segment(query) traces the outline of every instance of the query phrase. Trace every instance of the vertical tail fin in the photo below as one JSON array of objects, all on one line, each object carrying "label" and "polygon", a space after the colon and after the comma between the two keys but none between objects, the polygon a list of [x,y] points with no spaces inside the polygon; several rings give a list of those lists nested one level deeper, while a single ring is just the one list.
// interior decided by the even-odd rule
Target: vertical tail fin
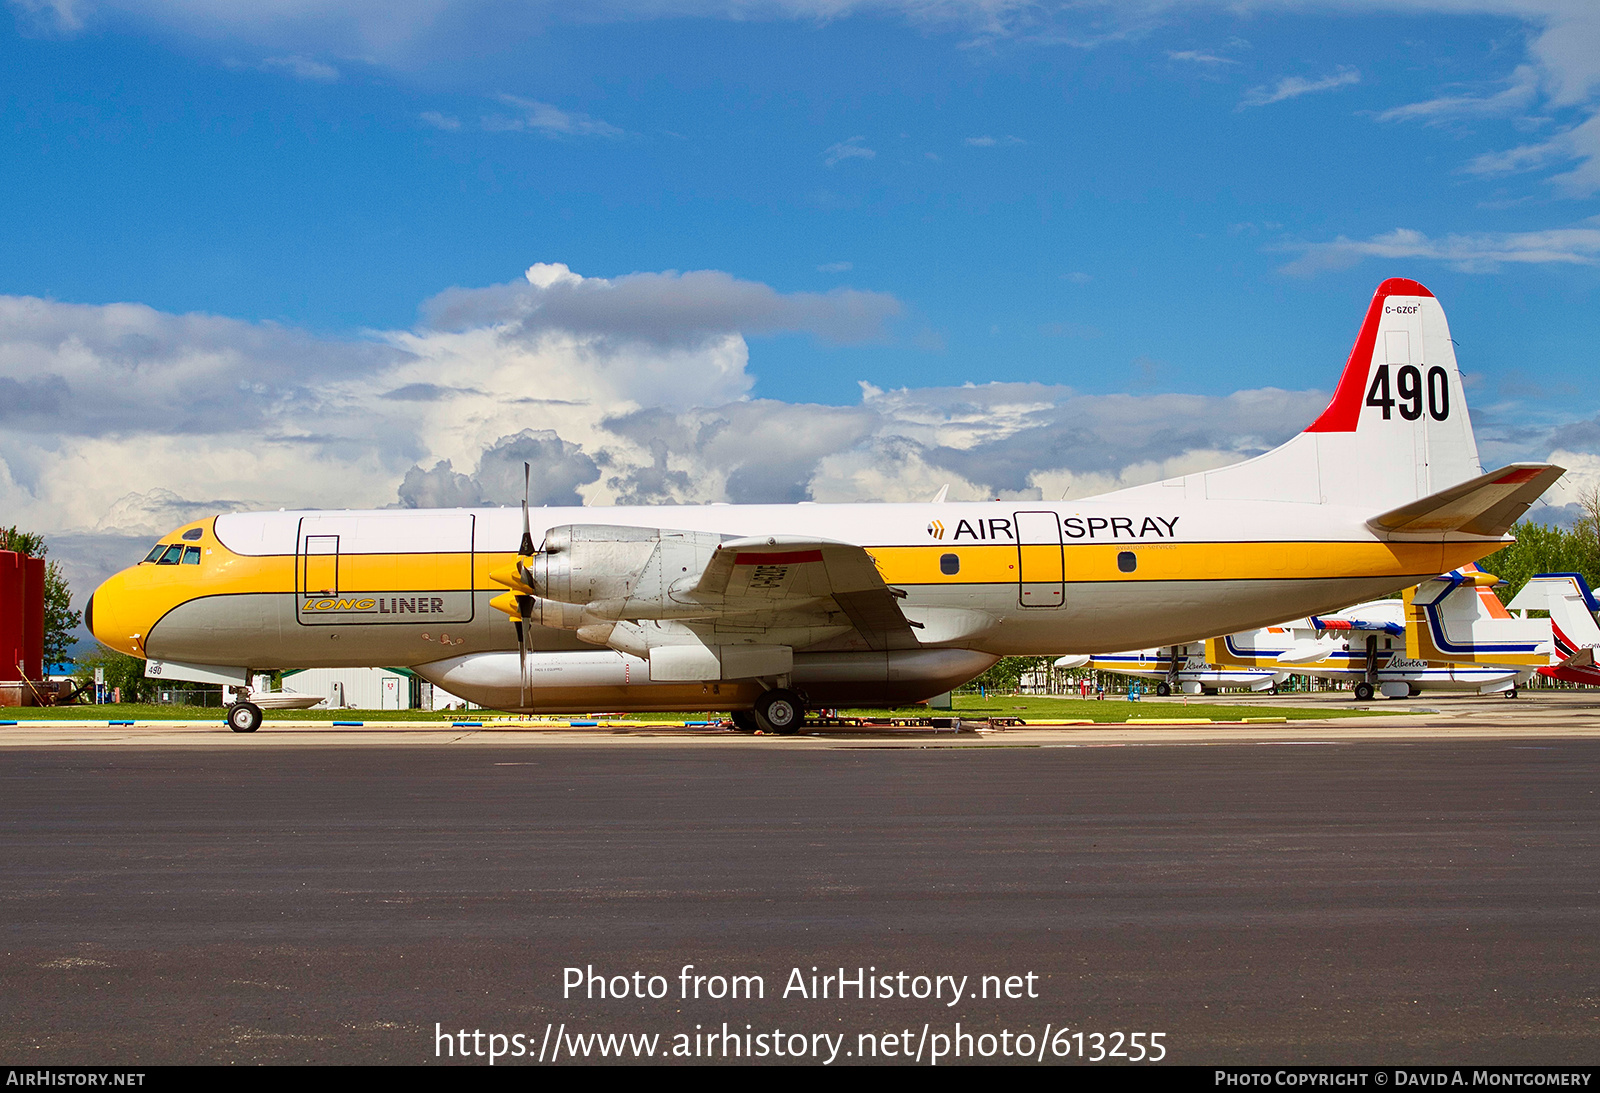
[{"label": "vertical tail fin", "polygon": [[1499,579],[1470,565],[1432,579],[1403,593],[1406,609],[1406,656],[1411,659],[1453,663],[1542,666],[1548,664],[1553,646],[1549,620],[1512,618],[1491,591]]},{"label": "vertical tail fin", "polygon": [[1187,497],[1242,500],[1280,500],[1356,506],[1382,513],[1483,474],[1445,312],[1430,291],[1417,282],[1394,277],[1378,286],[1329,406],[1308,428],[1278,448],[1245,462],[1136,490],[1185,487]]},{"label": "vertical tail fin", "polygon": [[1531,578],[1509,605],[1514,610],[1544,610],[1549,612],[1555,648],[1556,665],[1540,669],[1540,673],[1558,679],[1592,685],[1600,685],[1600,668],[1596,667],[1595,654],[1600,645],[1600,628],[1595,615],[1600,605],[1583,576],[1575,573],[1540,574]]}]

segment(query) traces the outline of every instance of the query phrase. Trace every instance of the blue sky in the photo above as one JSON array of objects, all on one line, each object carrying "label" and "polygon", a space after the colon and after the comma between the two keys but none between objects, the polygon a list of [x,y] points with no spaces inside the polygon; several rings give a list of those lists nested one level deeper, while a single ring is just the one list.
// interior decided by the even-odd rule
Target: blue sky
[{"label": "blue sky", "polygon": [[497,502],[501,466],[537,454],[554,502],[838,499],[923,497],[952,480],[952,496],[1061,496],[1224,461],[1280,440],[1308,421],[1336,377],[1373,287],[1389,275],[1419,278],[1442,299],[1460,347],[1486,462],[1563,454],[1579,483],[1600,482],[1596,347],[1600,334],[1600,10],[1589,0],[1256,0],[1252,3],[964,0],[619,0],[590,6],[462,1],[10,0],[0,23],[0,462],[0,504],[89,557],[211,507]]}]

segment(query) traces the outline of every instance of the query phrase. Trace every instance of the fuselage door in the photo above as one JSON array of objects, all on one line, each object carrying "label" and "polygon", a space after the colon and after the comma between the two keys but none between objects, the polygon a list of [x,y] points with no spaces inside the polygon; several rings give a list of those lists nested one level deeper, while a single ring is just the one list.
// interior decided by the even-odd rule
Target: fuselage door
[{"label": "fuselage door", "polygon": [[1054,512],[1017,512],[1014,519],[1017,532],[1019,601],[1022,607],[1061,607],[1064,602],[1064,553],[1060,519]]},{"label": "fuselage door", "polygon": [[309,535],[305,537],[301,558],[299,592],[302,596],[332,596],[338,593],[338,569],[339,535]]},{"label": "fuselage door", "polygon": [[474,619],[474,517],[470,512],[446,511],[316,514],[301,518],[296,562],[297,619],[303,625],[374,625],[463,624]]}]

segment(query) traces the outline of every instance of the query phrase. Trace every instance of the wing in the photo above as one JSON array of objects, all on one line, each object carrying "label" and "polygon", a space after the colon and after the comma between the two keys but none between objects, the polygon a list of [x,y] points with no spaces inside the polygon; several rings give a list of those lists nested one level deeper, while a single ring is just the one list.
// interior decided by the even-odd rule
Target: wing
[{"label": "wing", "polygon": [[720,601],[724,618],[772,611],[785,612],[812,607],[821,613],[833,609],[843,613],[873,650],[917,647],[917,639],[898,602],[905,594],[886,585],[872,557],[860,546],[828,540],[779,536],[733,539],[720,543],[689,594],[696,599]]}]

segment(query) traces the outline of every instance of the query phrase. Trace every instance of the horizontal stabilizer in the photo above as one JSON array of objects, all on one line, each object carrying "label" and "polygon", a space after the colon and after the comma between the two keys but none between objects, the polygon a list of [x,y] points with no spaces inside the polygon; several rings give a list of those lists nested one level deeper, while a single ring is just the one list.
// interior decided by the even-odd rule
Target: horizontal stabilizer
[{"label": "horizontal stabilizer", "polygon": [[1491,538],[1501,538],[1542,493],[1564,473],[1564,468],[1548,464],[1520,463],[1507,466],[1391,510],[1369,520],[1368,525],[1381,534],[1404,536],[1412,534],[1434,537],[1441,533],[1454,532]]}]

